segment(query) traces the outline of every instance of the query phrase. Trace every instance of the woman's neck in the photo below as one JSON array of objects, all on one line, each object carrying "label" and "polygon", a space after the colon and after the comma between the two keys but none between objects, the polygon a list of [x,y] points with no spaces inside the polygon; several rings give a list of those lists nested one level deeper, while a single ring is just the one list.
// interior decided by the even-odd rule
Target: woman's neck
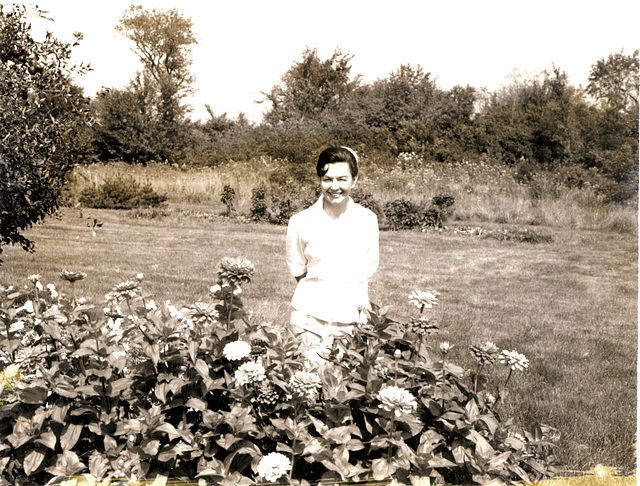
[{"label": "woman's neck", "polygon": [[329,202],[323,197],[323,209],[331,219],[337,219],[346,211],[349,200],[345,198],[345,201],[338,204],[333,204]]}]

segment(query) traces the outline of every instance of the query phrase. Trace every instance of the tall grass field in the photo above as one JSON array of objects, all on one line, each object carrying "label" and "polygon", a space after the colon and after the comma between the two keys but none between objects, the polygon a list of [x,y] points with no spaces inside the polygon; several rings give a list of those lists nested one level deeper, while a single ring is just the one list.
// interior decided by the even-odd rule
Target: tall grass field
[{"label": "tall grass field", "polygon": [[[600,464],[627,472],[635,469],[638,269],[638,243],[631,210],[620,214],[595,213],[585,195],[560,195],[574,201],[585,197],[579,204],[563,208],[559,202],[540,200],[534,205],[518,191],[526,190],[514,184],[510,189],[499,181],[494,192],[468,178],[445,187],[456,196],[457,212],[451,226],[473,223],[489,230],[501,227],[500,217],[515,225],[533,217],[543,218],[545,223],[526,227],[553,236],[538,244],[486,237],[482,232],[443,230],[382,231],[380,237],[381,264],[370,285],[370,297],[375,303],[391,306],[390,317],[407,318],[416,314],[407,297],[412,290],[437,290],[441,295],[433,314],[441,329],[428,340],[435,353],[444,339],[454,344],[450,360],[470,369],[476,366],[468,345],[493,340],[501,349],[516,350],[529,358],[530,368],[513,376],[501,411],[525,428],[535,423],[547,424],[561,433],[556,455],[562,469],[582,472]],[[28,286],[27,275],[40,274],[44,284],[54,283],[59,290],[69,291],[57,274],[64,269],[87,273],[87,278],[76,284],[76,294],[101,307],[106,293],[119,283],[144,273],[143,288],[158,302],[168,300],[177,305],[207,300],[222,257],[243,256],[256,266],[256,276],[243,293],[246,308],[264,322],[288,322],[295,283],[286,270],[284,250],[285,226],[240,222],[215,216],[220,210],[219,185],[235,180],[206,170],[198,178],[195,171],[156,167],[136,174],[171,196],[165,217],[134,219],[135,211],[124,211],[70,208],[25,233],[37,244],[35,254],[7,246],[0,269],[0,285]],[[363,179],[362,183],[375,185],[390,198],[402,193],[424,198],[445,188],[441,178],[428,174],[428,187],[410,188],[418,179]],[[245,197],[262,176],[252,172],[250,182],[238,176],[239,193]],[[103,177],[95,167],[81,173],[88,179]],[[493,371],[494,379],[504,381],[506,370],[502,365]],[[163,170],[173,178],[157,175]]]}]

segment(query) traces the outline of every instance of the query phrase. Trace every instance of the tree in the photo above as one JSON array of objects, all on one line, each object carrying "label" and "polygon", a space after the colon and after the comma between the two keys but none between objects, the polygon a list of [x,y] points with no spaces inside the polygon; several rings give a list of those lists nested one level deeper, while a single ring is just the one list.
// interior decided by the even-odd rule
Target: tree
[{"label": "tree", "polygon": [[353,56],[341,53],[337,48],[331,57],[325,60],[320,59],[316,49],[311,50],[307,48],[303,53],[301,61],[295,63],[282,78],[281,82],[274,86],[269,93],[263,93],[272,104],[270,111],[264,117],[266,123],[273,125],[289,121],[322,121],[327,122],[339,115],[339,111],[349,95],[359,84],[359,76],[354,79],[350,79],[350,62]]},{"label": "tree", "polygon": [[[0,4],[0,186],[0,253],[3,245],[18,244],[27,250],[33,250],[33,243],[20,233],[57,210],[66,176],[83,153],[79,137],[88,123],[88,106],[81,90],[71,83],[71,74],[85,72],[85,66],[70,67],[70,55],[72,46],[56,40],[49,32],[41,43],[32,39],[28,16],[34,13],[43,16],[40,10],[32,11],[18,4],[8,11]],[[82,35],[76,34],[77,42]]]},{"label": "tree", "polygon": [[613,109],[629,113],[637,118],[638,114],[639,67],[639,51],[635,50],[632,55],[624,55],[623,51],[609,55],[607,59],[601,58],[592,66],[587,87],[587,92]]},{"label": "tree", "polygon": [[434,81],[430,79],[431,73],[425,73],[421,66],[414,67],[408,64],[400,66],[397,70],[390,73],[388,78],[378,80],[373,83],[371,91],[369,95],[372,99],[367,117],[367,124],[374,126],[395,126],[408,121],[423,121],[433,119],[439,112],[442,92],[438,90]]},{"label": "tree", "polygon": [[192,86],[196,78],[188,71],[192,63],[190,56],[192,45],[198,42],[192,30],[193,22],[188,18],[184,18],[175,8],[167,11],[157,9],[145,10],[140,6],[132,6],[124,13],[116,30],[135,43],[133,49],[143,64],[144,69],[142,78],[148,86],[153,88],[157,94],[156,106],[159,135],[167,144],[166,150],[171,151],[172,146],[180,146],[180,140],[184,134],[181,125],[189,108],[180,102],[193,91]]}]

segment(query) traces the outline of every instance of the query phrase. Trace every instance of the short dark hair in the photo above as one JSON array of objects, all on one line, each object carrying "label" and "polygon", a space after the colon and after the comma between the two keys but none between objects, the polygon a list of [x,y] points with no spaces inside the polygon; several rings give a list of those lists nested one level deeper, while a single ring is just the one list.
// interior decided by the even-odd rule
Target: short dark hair
[{"label": "short dark hair", "polygon": [[343,162],[348,164],[351,175],[355,178],[358,174],[358,163],[357,158],[354,152],[346,147],[331,147],[326,149],[319,155],[316,170],[318,176],[321,177],[325,175],[328,170],[327,165],[334,163],[339,163]]}]

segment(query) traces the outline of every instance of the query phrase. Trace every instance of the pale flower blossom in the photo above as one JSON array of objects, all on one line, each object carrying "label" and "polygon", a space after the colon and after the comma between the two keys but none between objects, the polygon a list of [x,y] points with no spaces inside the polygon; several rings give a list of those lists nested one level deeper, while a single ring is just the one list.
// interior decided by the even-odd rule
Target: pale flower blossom
[{"label": "pale flower blossom", "polygon": [[443,341],[439,346],[441,353],[446,355],[454,346],[447,341]]},{"label": "pale flower blossom", "polygon": [[262,381],[266,378],[265,369],[261,363],[257,362],[250,361],[243,364],[235,373],[235,378],[239,385],[243,385]]},{"label": "pale flower blossom", "polygon": [[40,281],[36,281],[38,282],[35,282],[35,287],[38,291],[42,291],[45,289]]},{"label": "pale flower blossom", "polygon": [[499,357],[500,362],[505,364],[513,370],[517,370],[524,371],[529,366],[529,362],[527,358],[523,355],[514,350],[511,351],[503,350]]},{"label": "pale flower blossom", "polygon": [[377,397],[381,403],[380,407],[387,411],[393,412],[397,416],[401,416],[402,413],[411,413],[417,408],[417,404],[416,400],[410,392],[396,386],[388,386],[383,388],[378,392]]},{"label": "pale flower blossom", "polygon": [[304,371],[297,371],[291,378],[289,384],[294,394],[301,396],[311,401],[316,399],[321,386],[321,381],[320,377],[317,373]]},{"label": "pale flower blossom", "polygon": [[440,294],[436,291],[427,291],[425,292],[417,290],[413,290],[409,296],[409,302],[415,305],[418,309],[422,310],[426,308],[432,308],[433,306],[438,304],[437,299]]},{"label": "pale flower blossom", "polygon": [[257,466],[258,474],[266,480],[272,482],[274,482],[288,473],[291,469],[291,462],[289,458],[283,454],[276,452],[271,452],[262,458]]},{"label": "pale flower blossom", "polygon": [[136,279],[141,282],[144,279],[144,275],[142,273],[138,273],[136,276]]},{"label": "pale flower blossom", "polygon": [[251,351],[251,345],[245,341],[240,340],[233,342],[229,343],[225,346],[223,350],[223,354],[225,358],[231,361],[244,359],[248,357]]},{"label": "pale flower blossom", "polygon": [[58,293],[56,289],[54,284],[47,284],[46,288],[49,290],[52,299],[56,299],[58,297]]},{"label": "pale flower blossom", "polygon": [[36,284],[41,278],[42,277],[38,274],[35,274],[28,276],[28,279],[34,284]]},{"label": "pale flower blossom", "polygon": [[21,321],[17,321],[12,323],[9,329],[9,332],[15,332],[20,331],[24,329],[24,323]]}]

